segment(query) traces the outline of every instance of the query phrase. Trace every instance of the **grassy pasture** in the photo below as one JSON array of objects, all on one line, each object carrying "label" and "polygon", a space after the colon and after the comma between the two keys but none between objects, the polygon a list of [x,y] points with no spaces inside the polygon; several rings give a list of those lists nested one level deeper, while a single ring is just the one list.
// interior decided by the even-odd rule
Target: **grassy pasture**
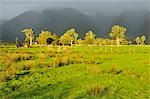
[{"label": "grassy pasture", "polygon": [[35,46],[32,48],[16,48],[12,45],[3,45],[0,49],[0,97],[5,99],[11,99],[15,98],[20,99],[24,98],[27,99],[31,98],[40,99],[46,98],[51,99],[78,99],[82,98],[87,99],[148,99],[150,92],[150,79],[149,75],[150,67],[150,46],[88,46],[75,46],[71,47],[69,46],[59,47]]}]

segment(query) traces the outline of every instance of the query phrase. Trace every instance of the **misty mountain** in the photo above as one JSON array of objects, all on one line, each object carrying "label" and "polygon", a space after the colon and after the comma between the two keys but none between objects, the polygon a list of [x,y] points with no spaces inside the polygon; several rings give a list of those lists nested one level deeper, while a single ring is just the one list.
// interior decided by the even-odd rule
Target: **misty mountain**
[{"label": "misty mountain", "polygon": [[65,8],[61,9],[50,9],[44,10],[40,12],[33,11],[29,11],[25,12],[18,16],[0,25],[1,29],[1,35],[0,39],[6,41],[14,41],[17,36],[20,40],[24,40],[24,33],[21,33],[21,30],[25,28],[33,28],[37,36],[41,31],[42,30],[48,30],[52,32],[57,34],[59,36],[63,34],[68,28],[74,27],[77,31],[79,34],[80,38],[83,38],[86,32],[90,30],[92,30],[96,35],[96,37],[108,37],[109,31],[110,33],[111,28],[114,24],[118,24],[127,28],[127,30],[126,35],[128,39],[133,40],[136,36],[140,36],[143,34],[147,36],[149,32],[148,24],[149,18],[148,14],[150,13],[146,11],[127,11],[123,12],[117,16],[113,16],[111,13],[110,15],[99,12],[94,15],[95,16],[84,14],[77,10],[70,8]]},{"label": "misty mountain", "polygon": [[6,22],[8,20],[3,19],[1,21],[0,19],[0,24],[2,24]]}]

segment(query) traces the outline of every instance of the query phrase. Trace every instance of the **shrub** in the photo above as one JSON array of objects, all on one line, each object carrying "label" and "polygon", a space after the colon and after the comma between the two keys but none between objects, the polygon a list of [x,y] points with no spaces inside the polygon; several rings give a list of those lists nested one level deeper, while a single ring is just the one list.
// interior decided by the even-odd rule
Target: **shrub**
[{"label": "shrub", "polygon": [[32,56],[28,54],[23,54],[22,56],[21,54],[21,59],[24,60],[29,60],[34,56]]},{"label": "shrub", "polygon": [[107,93],[108,89],[107,87],[96,85],[98,84],[95,84],[91,86],[87,89],[87,94],[91,96],[97,96],[101,97],[105,95]]},{"label": "shrub", "polygon": [[10,66],[10,67],[6,69],[0,73],[0,81],[6,81],[12,78],[16,73],[16,68],[15,68],[12,66]]},{"label": "shrub", "polygon": [[23,60],[29,60],[33,57],[31,55],[27,54],[8,54],[7,59],[7,64],[9,65],[13,63],[14,61],[15,63],[20,61]]},{"label": "shrub", "polygon": [[[64,66],[64,65],[75,64],[83,63],[84,61],[83,60],[83,56],[82,55],[74,54],[73,55],[69,55],[65,56],[66,55],[59,57],[53,58],[50,64],[49,65],[53,67]],[[81,57],[82,57],[82,58],[81,59]]]},{"label": "shrub", "polygon": [[123,72],[123,70],[120,70],[114,67],[114,66],[107,72],[110,74],[117,75]]},{"label": "shrub", "polygon": [[35,63],[33,61],[29,61],[24,64],[22,69],[25,70],[29,70],[34,67],[35,67]]},{"label": "shrub", "polygon": [[45,59],[49,56],[48,55],[44,53],[40,53],[39,55],[39,59]]},{"label": "shrub", "polygon": [[87,70],[91,73],[96,75],[101,73],[102,72],[104,71],[98,67],[99,66],[94,65],[87,68]]},{"label": "shrub", "polygon": [[55,57],[57,58],[55,58],[51,61],[49,65],[52,67],[58,67],[60,63],[59,58]]},{"label": "shrub", "polygon": [[82,53],[81,55],[79,54],[73,54],[73,55],[69,57],[69,64],[77,64],[85,62],[84,61]]},{"label": "shrub", "polygon": [[56,52],[54,48],[49,48],[48,51],[50,57],[55,57],[56,56]]},{"label": "shrub", "polygon": [[7,63],[10,64],[14,62],[20,61],[21,60],[21,56],[12,54],[8,54],[7,59]]},{"label": "shrub", "polygon": [[59,61],[60,61],[59,66],[69,65],[67,64],[69,64],[69,60],[68,56],[65,56],[61,57]]}]

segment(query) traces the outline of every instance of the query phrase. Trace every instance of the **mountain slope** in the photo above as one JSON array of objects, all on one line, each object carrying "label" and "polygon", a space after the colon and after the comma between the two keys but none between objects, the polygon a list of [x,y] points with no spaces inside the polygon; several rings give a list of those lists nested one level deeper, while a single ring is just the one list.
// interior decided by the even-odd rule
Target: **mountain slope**
[{"label": "mountain slope", "polygon": [[118,24],[127,28],[127,30],[126,35],[128,39],[134,40],[135,37],[143,35],[143,34],[147,36],[149,32],[148,24],[149,18],[148,13],[149,15],[149,12],[143,11],[129,11],[123,12],[119,15],[118,16],[108,15],[100,12],[95,14],[97,15],[96,16],[86,15],[81,12],[71,8],[66,8],[62,9],[48,9],[38,13],[35,11],[28,11],[2,24],[1,25],[1,35],[0,39],[6,41],[14,41],[16,36],[17,37],[21,40],[25,39],[24,38],[24,34],[20,31],[24,28],[33,28],[37,35],[39,34],[41,30],[48,30],[55,33],[59,36],[63,34],[68,28],[74,27],[77,31],[79,34],[80,38],[83,38],[86,32],[90,30],[92,30],[96,35],[96,37],[109,37],[108,34],[110,30],[113,25]]}]

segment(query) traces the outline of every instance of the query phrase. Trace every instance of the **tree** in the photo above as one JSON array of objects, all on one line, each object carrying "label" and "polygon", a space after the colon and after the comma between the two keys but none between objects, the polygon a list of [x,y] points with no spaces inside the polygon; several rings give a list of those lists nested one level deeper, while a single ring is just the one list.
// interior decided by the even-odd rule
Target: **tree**
[{"label": "tree", "polygon": [[135,42],[136,40],[137,45],[140,45],[141,44],[141,40],[140,37],[136,37]]},{"label": "tree", "polygon": [[52,34],[50,38],[53,39],[52,43],[50,43],[54,45],[58,44],[59,39],[57,35],[56,34]]},{"label": "tree", "polygon": [[126,31],[126,28],[122,27],[118,25],[114,25],[111,30],[110,35],[109,33],[110,37],[111,37],[115,39],[118,46],[119,44],[120,46],[120,41],[126,36],[124,35]]},{"label": "tree", "polygon": [[22,47],[23,45],[20,41],[19,43],[18,37],[15,38],[16,46],[17,47]]},{"label": "tree", "polygon": [[59,41],[60,39],[60,43],[62,43],[64,45],[71,45],[72,47],[73,42],[76,42],[78,37],[78,32],[77,34],[74,28],[72,28],[68,30],[60,37]]},{"label": "tree", "polygon": [[129,45],[129,41],[127,39],[123,38],[121,42],[122,45]]},{"label": "tree", "polygon": [[28,28],[30,29],[23,29],[22,32],[24,32],[26,37],[25,40],[25,42],[29,43],[31,47],[32,45],[32,44],[34,41],[34,34],[35,34],[33,30],[34,29]]},{"label": "tree", "polygon": [[78,39],[77,42],[78,45],[80,45],[84,44],[84,40],[80,39]]},{"label": "tree", "polygon": [[146,38],[143,34],[143,36],[141,36],[141,44],[144,45],[145,43]]},{"label": "tree", "polygon": [[94,43],[95,39],[95,35],[92,31],[88,31],[85,35],[84,40],[85,38],[85,43],[89,45],[95,44]]},{"label": "tree", "polygon": [[37,37],[37,42],[40,44],[47,44],[47,40],[50,36],[51,38],[51,32],[47,31],[43,31],[42,29],[41,34],[40,32],[38,39]]},{"label": "tree", "polygon": [[136,40],[137,45],[141,45],[140,44],[144,45],[145,43],[146,38],[143,34],[141,37],[136,37],[135,42]]},{"label": "tree", "polygon": [[52,32],[42,30],[41,33],[40,32],[38,39],[37,37],[37,42],[40,44],[46,44],[44,45],[49,44],[51,43],[52,44],[56,44],[58,40],[58,39],[57,35],[50,33]]}]

